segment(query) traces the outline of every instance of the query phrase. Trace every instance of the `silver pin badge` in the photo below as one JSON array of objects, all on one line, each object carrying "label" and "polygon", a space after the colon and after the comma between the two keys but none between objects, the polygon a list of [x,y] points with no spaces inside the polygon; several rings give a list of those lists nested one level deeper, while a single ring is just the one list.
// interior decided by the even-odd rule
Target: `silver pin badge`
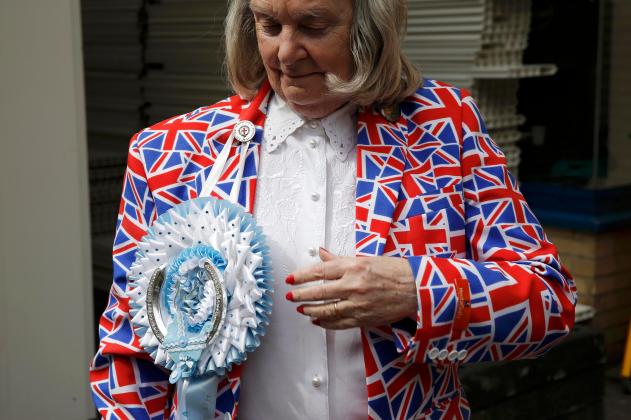
[{"label": "silver pin badge", "polygon": [[238,140],[239,142],[243,143],[247,143],[253,139],[256,132],[256,128],[254,124],[250,121],[246,120],[242,120],[237,123],[234,128],[234,138]]}]

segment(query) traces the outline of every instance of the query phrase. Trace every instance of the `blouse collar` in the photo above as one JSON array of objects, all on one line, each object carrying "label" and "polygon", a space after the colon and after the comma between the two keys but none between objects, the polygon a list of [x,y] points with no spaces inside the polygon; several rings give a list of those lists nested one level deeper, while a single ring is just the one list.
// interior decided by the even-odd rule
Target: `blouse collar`
[{"label": "blouse collar", "polygon": [[270,102],[265,123],[265,148],[268,153],[275,151],[287,138],[303,126],[308,125],[312,128],[317,128],[320,123],[332,147],[336,151],[335,155],[342,161],[346,160],[349,153],[356,144],[356,122],[357,106],[350,102],[326,117],[319,119],[307,119],[295,112],[277,95],[273,95]]}]

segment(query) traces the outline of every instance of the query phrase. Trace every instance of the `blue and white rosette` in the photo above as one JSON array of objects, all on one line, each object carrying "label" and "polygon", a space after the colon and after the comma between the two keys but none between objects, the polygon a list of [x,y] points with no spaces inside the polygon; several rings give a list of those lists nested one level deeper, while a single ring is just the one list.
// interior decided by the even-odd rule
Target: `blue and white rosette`
[{"label": "blue and white rosette", "polygon": [[269,253],[263,234],[252,217],[239,206],[226,201],[208,197],[194,199],[175,206],[157,219],[139,244],[135,261],[128,276],[131,286],[129,294],[133,326],[142,346],[157,363],[172,371],[168,381],[178,384],[178,418],[193,419],[213,418],[218,381],[236,364],[243,362],[249,352],[257,348],[269,322],[271,307],[272,280]]}]

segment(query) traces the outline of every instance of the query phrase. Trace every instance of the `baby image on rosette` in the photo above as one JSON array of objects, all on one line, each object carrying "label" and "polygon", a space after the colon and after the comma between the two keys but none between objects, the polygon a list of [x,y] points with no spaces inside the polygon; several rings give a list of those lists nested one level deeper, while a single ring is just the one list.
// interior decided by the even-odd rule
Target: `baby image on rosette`
[{"label": "baby image on rosette", "polygon": [[257,348],[268,324],[271,311],[272,280],[269,253],[262,232],[252,217],[239,206],[226,201],[205,197],[184,202],[172,208],[157,219],[139,243],[135,261],[128,276],[131,283],[129,294],[133,327],[141,344],[157,364],[164,366],[171,371],[169,381],[177,385],[177,418],[190,419],[214,418],[217,384],[235,364],[239,364],[246,359],[246,354]]}]

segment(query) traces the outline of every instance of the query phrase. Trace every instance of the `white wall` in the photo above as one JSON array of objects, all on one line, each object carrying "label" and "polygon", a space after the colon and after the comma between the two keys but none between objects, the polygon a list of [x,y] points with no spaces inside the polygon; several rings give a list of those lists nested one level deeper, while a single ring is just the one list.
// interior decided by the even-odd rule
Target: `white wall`
[{"label": "white wall", "polygon": [[0,419],[84,419],[94,416],[87,381],[87,370],[93,347],[87,170],[79,0],[0,0],[0,365]]}]

